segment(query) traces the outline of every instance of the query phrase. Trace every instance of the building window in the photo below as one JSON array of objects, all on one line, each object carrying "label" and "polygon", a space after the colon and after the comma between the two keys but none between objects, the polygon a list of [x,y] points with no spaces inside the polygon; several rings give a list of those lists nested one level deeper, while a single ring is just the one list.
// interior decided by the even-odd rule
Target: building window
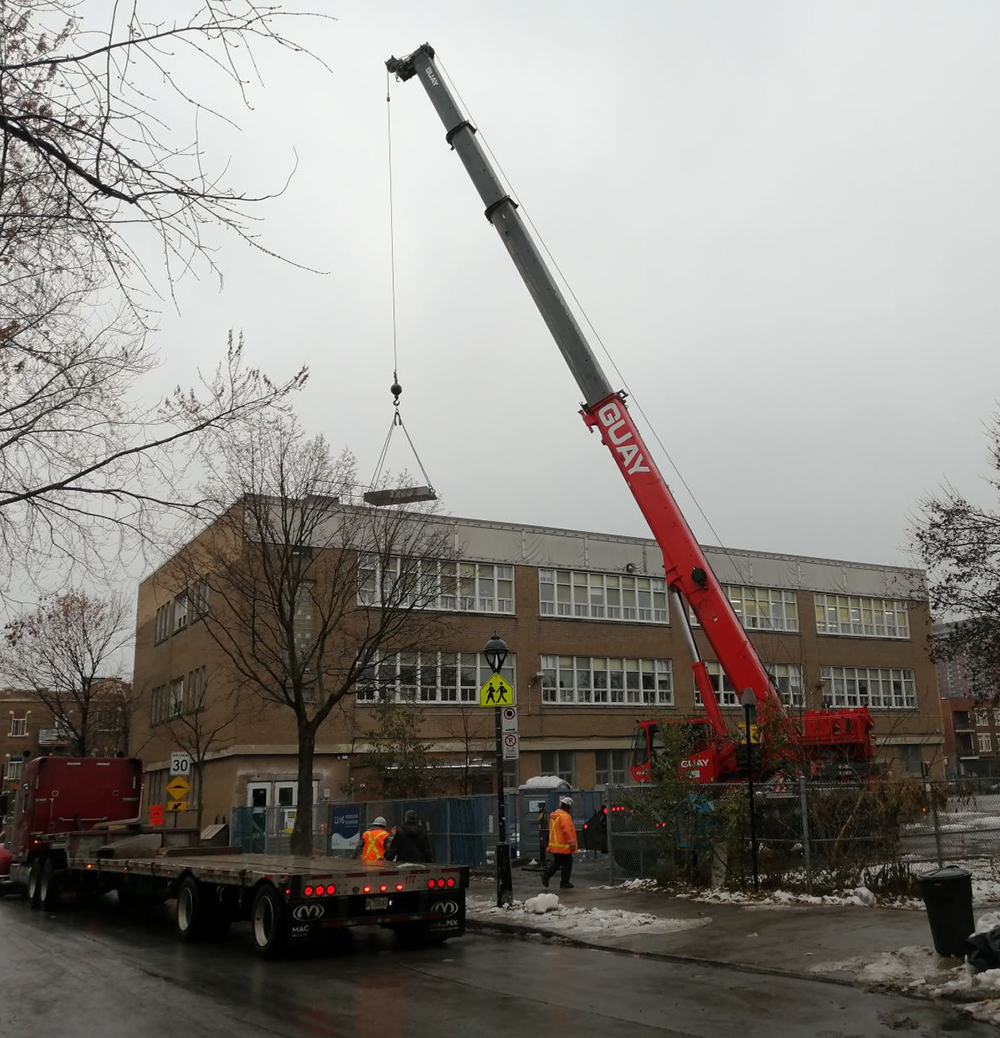
[{"label": "building window", "polygon": [[555,775],[566,782],[572,787],[574,786],[574,751],[559,750],[557,751],[542,751],[540,755],[541,771],[543,775]]},{"label": "building window", "polygon": [[[805,703],[803,691],[801,666],[789,664],[764,664],[765,668],[786,707],[804,707]],[[707,660],[706,667],[720,707],[733,708],[740,707],[739,697],[728,678],[723,672],[719,663]],[[704,706],[701,695],[695,686],[694,701],[697,707]]]},{"label": "building window", "polygon": [[[371,703],[380,698],[424,704],[461,704],[478,703],[479,690],[493,672],[482,653],[410,652],[401,653],[384,660],[377,660],[358,683],[357,700],[362,703]],[[511,685],[515,685],[515,655],[510,653],[500,673]]]},{"label": "building window", "polygon": [[512,566],[487,563],[463,562],[448,562],[430,559],[408,559],[392,558],[383,570],[375,556],[365,556],[360,562],[358,584],[358,603],[376,608],[386,601],[395,605],[415,605],[420,608],[465,612],[514,613],[514,582]]},{"label": "building window", "polygon": [[671,661],[663,659],[630,659],[595,657],[563,657],[546,655],[541,657],[542,678],[542,699],[544,703],[563,705],[617,705],[640,704],[673,706]]},{"label": "building window", "polygon": [[21,717],[15,717],[11,714],[10,723],[9,737],[16,738],[21,738],[26,737],[28,733],[27,726],[28,720],[27,716]]},{"label": "building window", "polygon": [[1000,726],[1000,707],[993,708],[993,720],[995,726]]},{"label": "building window", "polygon": [[185,692],[185,712],[197,712],[203,708],[207,682],[207,674],[206,667],[202,666],[189,672],[187,676]]},{"label": "building window", "polygon": [[314,663],[316,651],[316,615],[314,585],[312,581],[303,581],[299,586],[296,596],[293,623],[293,635],[299,664],[304,674],[311,674],[314,670]]},{"label": "building window", "polygon": [[991,735],[988,733],[977,733],[978,751],[981,753],[987,753],[991,752]]},{"label": "building window", "polygon": [[668,623],[665,578],[581,571],[539,569],[540,613],[544,616],[553,616],[639,622]]},{"label": "building window", "polygon": [[5,778],[6,781],[17,781],[21,778],[23,766],[23,758],[15,757],[8,757]]},{"label": "building window", "polygon": [[906,602],[899,600],[816,593],[814,597],[817,633],[823,634],[908,639],[910,635]]},{"label": "building window", "polygon": [[193,585],[189,594],[191,619],[193,621],[206,615],[208,611],[209,591],[208,584],[204,581],[200,581]]},{"label": "building window", "polygon": [[823,704],[824,708],[837,707],[868,707],[872,709],[916,709],[917,703],[913,670],[889,668],[821,667],[821,676],[823,683]]},{"label": "building window", "polygon": [[158,643],[166,639],[171,632],[171,624],[170,620],[172,603],[168,603],[159,608],[156,612],[155,619],[155,642]]},{"label": "building window", "polygon": [[627,750],[597,750],[595,754],[596,786],[615,787],[625,786],[628,780],[627,761]]},{"label": "building window", "polygon": [[988,724],[988,711],[985,709],[977,709],[975,712],[975,722],[977,727],[986,727]]},{"label": "building window", "polygon": [[905,775],[919,776],[922,772],[922,757],[919,745],[902,745],[895,748],[900,770]]},{"label": "building window", "polygon": [[174,630],[179,631],[186,627],[188,622],[188,594],[185,592],[176,597],[174,601]]},{"label": "building window", "polygon": [[170,682],[169,687],[169,692],[168,713],[170,717],[180,716],[184,711],[184,678],[179,678]]},{"label": "building window", "polygon": [[[723,585],[723,589],[742,626],[748,630],[782,631],[799,632],[798,601],[796,591],[736,585]],[[698,626],[697,617],[689,609],[689,615],[693,625]]]}]

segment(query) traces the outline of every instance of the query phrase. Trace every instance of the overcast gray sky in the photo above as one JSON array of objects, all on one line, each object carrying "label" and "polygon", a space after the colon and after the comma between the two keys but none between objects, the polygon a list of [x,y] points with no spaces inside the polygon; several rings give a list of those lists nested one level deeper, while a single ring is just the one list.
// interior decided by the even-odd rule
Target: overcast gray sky
[{"label": "overcast gray sky", "polygon": [[[333,71],[264,47],[257,51],[267,88],[255,91],[238,136],[202,121],[203,144],[218,166],[232,155],[232,182],[257,190],[278,187],[298,156],[298,171],[284,196],[260,209],[262,243],[328,274],[303,273],[226,239],[219,243],[224,291],[209,279],[180,285],[181,312],[161,319],[162,378],[185,381],[223,345],[228,327],[244,330],[252,359],[278,374],[306,361],[313,376],[297,407],[308,427],[357,452],[366,477],[374,465],[391,416],[391,350],[384,60],[429,40],[722,540],[733,547],[903,564],[909,514],[920,496],[947,478],[985,497],[985,420],[995,407],[1000,366],[997,283],[1000,69],[995,57],[1000,8],[994,3],[851,2],[509,2],[346,0],[321,6],[339,20],[299,27]],[[498,239],[418,82],[392,86],[399,348],[404,416],[446,509],[457,515],[644,535],[644,524],[611,459],[576,414],[578,391]],[[699,537],[715,541],[658,450],[656,455]],[[231,95],[206,84],[207,97],[232,111]]]}]

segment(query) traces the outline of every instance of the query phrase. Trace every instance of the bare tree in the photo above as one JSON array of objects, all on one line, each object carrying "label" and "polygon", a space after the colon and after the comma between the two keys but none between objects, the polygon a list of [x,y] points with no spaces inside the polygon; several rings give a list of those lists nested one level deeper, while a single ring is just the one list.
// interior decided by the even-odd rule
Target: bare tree
[{"label": "bare tree", "polygon": [[[228,81],[238,104],[248,104],[248,83],[258,75],[252,44],[265,42],[282,49],[301,50],[278,32],[281,9],[244,0],[214,0],[176,5],[177,21],[152,22],[142,17],[139,3],[113,6],[103,27],[83,19],[94,12],[74,0],[0,0],[0,386],[0,578],[18,561],[96,563],[98,534],[145,535],[164,510],[193,508],[183,483],[189,443],[273,404],[303,383],[305,371],[276,384],[245,364],[240,344],[233,343],[217,369],[198,376],[199,384],[143,408],[138,383],[158,362],[147,337],[157,296],[173,296],[176,279],[200,266],[215,272],[215,251],[203,237],[210,228],[224,228],[259,249],[250,212],[256,197],[227,185],[224,158],[212,172],[198,121],[230,119],[199,102],[198,91],[213,73]],[[165,106],[178,100],[190,109],[192,125],[182,130]],[[161,271],[149,270],[139,257],[158,253],[164,258]]]},{"label": "bare tree", "polygon": [[[946,636],[935,640],[930,648],[934,657],[948,659],[963,655],[968,656],[970,672],[976,676],[978,694],[985,700],[996,700],[1000,695],[1000,509],[977,506],[956,488],[947,484],[938,494],[925,497],[920,504],[920,514],[913,525],[916,547],[929,573],[929,594],[932,607],[937,614],[957,621]],[[995,491],[1000,491],[1000,417],[998,413],[988,427],[991,473],[986,482]]]},{"label": "bare tree", "polygon": [[191,758],[195,781],[196,824],[200,832],[203,826],[205,765],[210,754],[224,748],[232,742],[238,717],[238,702],[232,694],[223,694],[217,698],[208,696],[207,682],[189,675],[182,712],[171,719],[165,727],[172,744],[188,754]]},{"label": "bare tree", "polygon": [[318,731],[336,705],[360,689],[377,686],[401,655],[432,643],[446,621],[440,612],[423,607],[437,601],[436,559],[454,557],[446,532],[430,506],[410,510],[356,506],[349,502],[357,482],[354,460],[347,452],[334,459],[323,438],[307,438],[293,420],[260,422],[251,438],[232,442],[214,461],[213,476],[221,511],[218,520],[179,556],[172,568],[200,604],[207,631],[225,657],[234,691],[251,693],[288,709],[295,716],[298,744],[298,808],[292,839],[293,854],[311,852],[313,759]]},{"label": "bare tree", "polygon": [[495,740],[493,711],[483,709],[475,705],[463,703],[458,706],[458,711],[450,717],[447,730],[448,734],[458,739],[461,744],[461,767],[459,785],[461,794],[467,796],[474,792],[474,766],[476,761],[489,758],[492,763],[495,757]]},{"label": "bare tree", "polygon": [[94,751],[99,710],[121,709],[122,684],[114,675],[120,650],[129,643],[132,635],[131,612],[120,597],[96,598],[79,590],[44,599],[37,610],[22,615],[6,625],[0,650],[0,668],[13,684],[27,691],[51,713],[56,725],[66,732],[75,755],[86,756]]}]

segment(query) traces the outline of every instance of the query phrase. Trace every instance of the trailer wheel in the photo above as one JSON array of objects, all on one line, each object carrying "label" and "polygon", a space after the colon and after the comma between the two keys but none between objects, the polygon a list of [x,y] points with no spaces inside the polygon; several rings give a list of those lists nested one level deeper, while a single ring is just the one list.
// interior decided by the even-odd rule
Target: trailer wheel
[{"label": "trailer wheel", "polygon": [[183,881],[179,889],[176,901],[175,923],[178,936],[182,942],[191,943],[201,940],[205,936],[206,924],[206,899],[198,882],[192,877],[188,876]]},{"label": "trailer wheel", "polygon": [[41,900],[39,894],[42,860],[37,858],[31,864],[29,870],[27,890],[27,895],[31,909],[36,910],[40,909],[41,905]]},{"label": "trailer wheel", "polygon": [[281,955],[284,950],[286,939],[284,930],[285,914],[284,906],[275,888],[268,883],[258,889],[251,911],[251,931],[255,949],[263,958],[275,958]]},{"label": "trailer wheel", "polygon": [[40,908],[46,911],[55,911],[61,904],[59,884],[55,874],[52,858],[46,858],[42,863],[38,887],[38,897]]}]

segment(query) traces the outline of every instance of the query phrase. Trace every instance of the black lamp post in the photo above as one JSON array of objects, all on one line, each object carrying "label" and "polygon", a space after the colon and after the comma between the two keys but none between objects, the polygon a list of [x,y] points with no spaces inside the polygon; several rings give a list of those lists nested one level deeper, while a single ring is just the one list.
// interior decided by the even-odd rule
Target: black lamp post
[{"label": "black lamp post", "polygon": [[747,775],[752,866],[754,892],[759,893],[759,878],[757,848],[755,825],[755,808],[753,782],[753,750],[752,727],[756,711],[756,698],[754,692],[748,688],[741,693],[740,701],[745,717],[745,730],[747,754]]},{"label": "black lamp post", "polygon": [[[498,818],[498,839],[496,854],[497,907],[504,907],[513,901],[510,850],[506,834],[502,726],[500,709],[498,705],[495,709],[495,741]],[[508,646],[495,632],[485,645],[483,652],[493,673],[498,675],[509,652]]]}]

